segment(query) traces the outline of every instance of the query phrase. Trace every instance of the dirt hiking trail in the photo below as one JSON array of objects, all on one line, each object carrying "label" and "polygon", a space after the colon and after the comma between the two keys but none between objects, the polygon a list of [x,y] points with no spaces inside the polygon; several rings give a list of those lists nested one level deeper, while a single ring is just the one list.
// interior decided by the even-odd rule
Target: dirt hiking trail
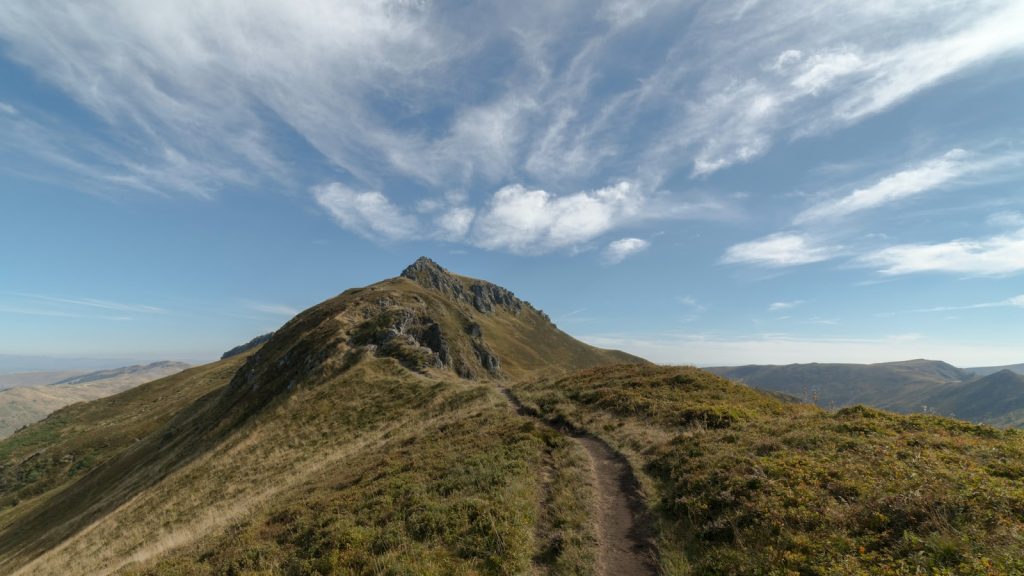
[{"label": "dirt hiking trail", "polygon": [[532,418],[570,437],[584,448],[590,461],[596,501],[594,506],[599,552],[599,574],[606,576],[657,576],[658,572],[654,560],[654,555],[647,539],[643,503],[638,490],[638,484],[626,459],[601,440],[586,433],[555,426],[544,420],[532,410],[522,405],[510,390],[500,386],[500,391],[514,408],[521,414]]}]

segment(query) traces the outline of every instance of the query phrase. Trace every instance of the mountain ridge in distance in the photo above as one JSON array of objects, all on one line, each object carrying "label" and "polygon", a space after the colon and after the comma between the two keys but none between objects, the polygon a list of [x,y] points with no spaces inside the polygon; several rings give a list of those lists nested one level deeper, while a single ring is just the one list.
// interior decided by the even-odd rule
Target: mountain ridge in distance
[{"label": "mountain ridge in distance", "polygon": [[143,365],[135,365],[61,377],[63,373],[51,373],[51,379],[28,386],[15,386],[0,390],[0,438],[6,437],[20,428],[42,419],[52,412],[75,402],[91,401],[118,393],[138,385],[179,372],[190,367],[185,362],[161,361]]},{"label": "mountain ridge in distance", "polygon": [[1014,364],[998,366],[976,367],[966,368],[965,370],[972,372],[979,376],[985,376],[1003,370],[1009,370],[1019,374],[1024,374],[1024,363],[1017,364]]}]

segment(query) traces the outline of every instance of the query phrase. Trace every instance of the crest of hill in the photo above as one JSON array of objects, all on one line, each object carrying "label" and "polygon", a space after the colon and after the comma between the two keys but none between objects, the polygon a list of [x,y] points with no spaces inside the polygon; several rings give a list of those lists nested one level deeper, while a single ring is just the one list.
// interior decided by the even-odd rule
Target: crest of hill
[{"label": "crest of hill", "polygon": [[555,327],[548,316],[507,289],[485,281],[453,274],[425,256],[406,268],[400,276],[360,288],[355,288],[301,312],[277,331],[246,362],[233,379],[223,403],[233,411],[254,411],[305,382],[330,380],[367,359],[387,359],[417,373],[442,377],[455,376],[465,379],[512,379],[564,373],[600,365],[647,362],[624,352],[597,348],[579,341]]},{"label": "crest of hill", "polygon": [[1024,424],[1024,376],[1010,370],[1004,369],[956,388],[944,391],[929,398],[930,409],[936,412],[972,421],[1004,425],[1019,426]]},{"label": "crest of hill", "polygon": [[1000,366],[980,367],[975,367],[967,368],[966,370],[973,373],[977,376],[985,376],[1004,370],[1009,370],[1018,374],[1024,375],[1024,363]]},{"label": "crest of hill", "polygon": [[711,372],[763,390],[785,393],[809,401],[813,399],[821,406],[846,406],[860,403],[891,410],[907,412],[919,411],[928,397],[943,390],[956,388],[971,378],[971,374],[942,361],[917,359],[908,361],[872,364],[818,363],[782,365],[755,365],[707,368]]},{"label": "crest of hill", "polygon": [[81,384],[120,377],[150,374],[168,375],[189,368],[189,364],[181,362],[169,361],[160,361],[144,365],[135,365],[109,370],[102,370],[63,379],[53,383],[53,386]]}]

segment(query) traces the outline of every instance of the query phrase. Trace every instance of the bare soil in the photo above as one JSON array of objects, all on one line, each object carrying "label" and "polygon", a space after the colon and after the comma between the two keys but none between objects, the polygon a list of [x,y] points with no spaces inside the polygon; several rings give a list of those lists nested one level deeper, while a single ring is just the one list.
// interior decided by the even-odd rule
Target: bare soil
[{"label": "bare soil", "polygon": [[635,478],[626,460],[601,440],[588,436],[580,436],[575,439],[584,447],[591,459],[597,491],[598,536],[600,544],[601,573],[610,576],[644,576],[657,574],[651,551],[648,545],[642,518],[644,513]]}]

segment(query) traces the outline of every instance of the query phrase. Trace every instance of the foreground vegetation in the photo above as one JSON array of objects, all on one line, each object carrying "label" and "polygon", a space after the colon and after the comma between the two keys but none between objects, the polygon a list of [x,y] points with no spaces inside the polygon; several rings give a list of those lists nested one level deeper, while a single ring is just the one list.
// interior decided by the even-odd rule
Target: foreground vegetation
[{"label": "foreground vegetation", "polygon": [[[238,419],[218,408],[232,393],[229,381],[245,359],[232,358],[104,400],[73,406],[1,443],[0,450],[8,464],[0,494],[8,504],[0,519],[0,561],[7,572],[31,559],[22,574],[522,574],[533,570],[555,575],[593,574],[596,550],[590,506],[593,499],[586,461],[575,444],[534,420],[518,416],[490,383],[465,380],[442,374],[416,374],[390,358],[363,358],[332,379],[308,383],[274,399],[255,414]],[[175,408],[190,419],[171,418]],[[63,460],[70,453],[81,466]]]},{"label": "foreground vegetation", "polygon": [[829,413],[809,405],[788,403],[693,368],[622,366],[587,370],[567,376],[543,379],[517,386],[516,395],[548,419],[595,433],[626,454],[639,471],[651,504],[657,512],[662,570],[667,574],[852,574],[1024,574],[1024,434],[928,415],[902,416],[857,406]]}]

